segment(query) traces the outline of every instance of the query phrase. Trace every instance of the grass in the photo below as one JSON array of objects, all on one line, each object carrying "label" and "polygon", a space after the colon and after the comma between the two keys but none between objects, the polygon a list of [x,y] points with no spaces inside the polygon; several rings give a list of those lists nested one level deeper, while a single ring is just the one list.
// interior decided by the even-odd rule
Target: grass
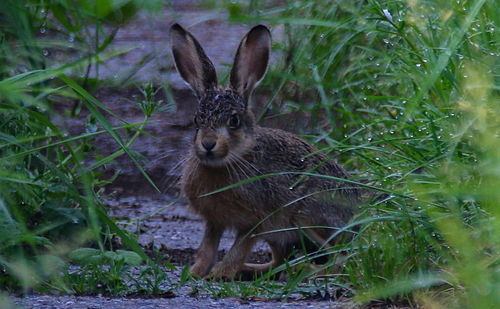
[{"label": "grass", "polygon": [[[0,111],[1,115],[0,156],[0,235],[0,280],[2,288],[10,292],[49,291],[84,292],[73,279],[82,279],[68,273],[61,279],[61,273],[68,265],[68,257],[77,248],[92,244],[106,259],[82,270],[109,282],[116,292],[121,281],[117,277],[134,253],[139,260],[144,260],[153,267],[153,263],[136,241],[135,237],[118,227],[101,203],[101,187],[113,181],[116,175],[108,179],[102,177],[105,165],[122,154],[128,154],[147,178],[130,147],[142,132],[152,114],[170,106],[153,99],[156,90],[150,84],[143,87],[143,99],[136,102],[145,115],[141,123],[128,123],[119,118],[121,124],[115,127],[110,124],[108,117],[117,117],[88,92],[90,77],[86,73],[78,84],[73,78],[83,66],[88,73],[93,66],[97,77],[99,63],[119,53],[106,52],[107,47],[112,41],[117,30],[105,30],[104,24],[116,29],[139,9],[133,1],[116,2],[107,10],[106,1],[96,1],[93,6],[74,7],[70,2],[52,1],[39,2],[33,1],[21,2],[8,0],[0,4],[0,26],[3,30],[0,42]],[[72,100],[90,111],[83,134],[71,137],[51,119],[55,114],[54,103],[66,102]],[[107,157],[100,154],[94,143],[96,135],[109,134],[121,148]],[[69,54],[78,49],[85,56],[63,63],[51,64],[47,57],[50,45],[52,51],[61,49]],[[114,234],[120,236],[124,246],[134,251],[112,251],[111,240]],[[106,264],[114,271],[98,273],[101,264]],[[84,286],[92,293],[92,283]],[[49,32],[56,33],[49,37],[44,36]],[[69,36],[69,41],[61,39]]]},{"label": "grass", "polygon": [[[99,2],[97,6],[72,7],[64,1],[27,2],[22,6],[11,0],[0,3],[0,59],[0,176],[0,284],[6,291],[60,291],[67,293],[126,295],[132,293],[154,296],[187,284],[195,295],[207,293],[215,297],[262,297],[285,300],[288,296],[326,297],[341,296],[361,305],[379,301],[432,307],[495,308],[500,302],[499,252],[500,216],[498,204],[500,145],[498,138],[500,103],[500,4],[493,0],[458,1],[432,0],[384,1],[375,0],[337,1],[285,1],[270,6],[259,1],[243,2],[214,2],[209,5],[228,10],[230,22],[250,24],[265,23],[278,30],[272,51],[279,56],[260,87],[269,99],[258,119],[299,111],[311,115],[307,126],[299,128],[303,136],[353,172],[353,181],[367,188],[363,203],[349,228],[358,227],[352,242],[294,259],[253,282],[227,282],[194,281],[184,269],[180,282],[170,282],[164,273],[171,266],[160,267],[149,259],[133,236],[120,229],[102,206],[99,188],[114,179],[102,179],[102,168],[118,156],[126,154],[141,168],[136,154],[129,150],[155,112],[162,108],[151,83],[143,87],[143,100],[136,102],[144,113],[144,122],[133,124],[122,121],[119,127],[110,126],[111,113],[91,94],[99,84],[99,65],[121,52],[108,52],[117,29],[140,8],[137,1]],[[69,137],[51,121],[54,104],[63,100],[75,100],[74,115],[83,107],[91,112],[84,135]],[[79,58],[52,68],[44,54],[55,46],[66,51],[85,50]],[[335,269],[335,263],[342,261],[342,271],[331,271],[325,277],[304,267],[310,258],[323,254],[331,258],[325,267]],[[100,156],[92,140],[99,134],[109,134],[121,148],[110,156]],[[95,261],[70,271],[67,258],[74,252],[95,255]],[[116,251],[110,246],[112,235],[119,235],[130,251]],[[41,31],[56,30],[71,40],[47,39]],[[282,270],[288,272],[289,280],[282,283],[271,276]],[[130,275],[135,261],[146,261],[137,275]],[[93,165],[82,163],[92,157]]]},{"label": "grass", "polygon": [[[353,224],[358,224],[359,230],[352,243],[339,249],[349,253],[342,275],[333,279],[335,283],[346,288],[356,301],[364,303],[379,299],[425,303],[438,308],[441,302],[474,308],[486,308],[498,303],[496,289],[500,284],[491,273],[495,273],[498,256],[496,239],[496,193],[490,183],[494,184],[498,142],[497,133],[499,45],[497,7],[496,1],[431,1],[340,1],[334,2],[290,1],[280,7],[262,8],[254,11],[240,4],[228,4],[233,22],[264,22],[283,29],[284,40],[275,42],[274,51],[283,54],[282,61],[273,68],[263,86],[272,91],[267,107],[277,113],[299,109],[311,113],[313,125],[302,129],[304,135],[356,173],[353,177],[365,186],[373,187]],[[443,292],[431,294],[429,290]]]}]

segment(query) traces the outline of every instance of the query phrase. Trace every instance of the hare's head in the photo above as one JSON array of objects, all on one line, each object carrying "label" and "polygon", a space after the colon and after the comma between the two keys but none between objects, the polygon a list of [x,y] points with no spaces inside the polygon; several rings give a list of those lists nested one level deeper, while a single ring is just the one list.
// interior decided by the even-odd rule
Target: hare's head
[{"label": "hare's head", "polygon": [[253,134],[254,118],[248,107],[248,100],[253,90],[266,73],[271,45],[271,38],[269,30],[264,26],[260,25],[253,28],[244,36],[238,48],[230,75],[230,85],[225,89],[218,86],[216,71],[212,63],[205,53],[201,46],[191,33],[178,24],[174,24],[171,28],[172,51],[178,71],[182,77],[191,86],[199,101],[199,106],[194,119],[196,127],[196,133],[194,141],[194,151],[202,164],[215,167],[225,165],[236,157],[244,155],[253,145],[254,139]]}]

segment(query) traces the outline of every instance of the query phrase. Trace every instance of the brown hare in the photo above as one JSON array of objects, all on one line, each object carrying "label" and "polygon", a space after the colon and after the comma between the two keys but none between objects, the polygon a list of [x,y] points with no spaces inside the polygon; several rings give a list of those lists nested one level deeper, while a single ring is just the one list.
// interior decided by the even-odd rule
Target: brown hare
[{"label": "brown hare", "polygon": [[[196,130],[191,150],[188,154],[181,181],[184,192],[192,208],[203,217],[206,223],[203,239],[197,252],[195,262],[190,269],[191,274],[203,277],[209,275],[216,278],[232,278],[241,271],[266,271],[283,263],[303,237],[323,247],[336,228],[343,227],[352,216],[357,199],[358,191],[346,182],[310,176],[305,177],[301,172],[312,172],[347,179],[347,173],[342,168],[301,138],[281,130],[261,127],[256,124],[248,104],[251,93],[266,72],[269,60],[271,45],[270,31],[263,25],[254,26],[240,42],[230,74],[229,88],[219,87],[214,66],[192,34],[177,23],[171,27],[172,50],[178,72],[193,90],[200,103],[194,119]],[[244,262],[253,247],[258,233],[270,246],[272,253],[272,262],[265,264],[250,264]],[[237,239],[221,263],[215,265],[220,238],[226,229],[235,229]],[[274,176],[265,177],[213,194],[208,193],[252,177],[272,173],[280,173]]]}]

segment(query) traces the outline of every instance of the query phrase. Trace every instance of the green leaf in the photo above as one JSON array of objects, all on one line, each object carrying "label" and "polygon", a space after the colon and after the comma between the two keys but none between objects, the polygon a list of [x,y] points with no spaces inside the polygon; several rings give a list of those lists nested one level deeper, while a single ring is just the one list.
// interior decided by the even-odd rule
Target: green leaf
[{"label": "green leaf", "polygon": [[98,264],[102,264],[103,260],[103,256],[100,250],[92,248],[80,248],[73,250],[69,255],[70,260],[74,263],[79,265]]},{"label": "green leaf", "polygon": [[108,260],[116,261],[117,262],[121,260],[123,258],[116,253],[112,251],[108,251],[104,252],[103,256]]},{"label": "green leaf", "polygon": [[132,251],[120,250],[116,250],[116,252],[117,256],[123,258],[126,264],[137,266],[141,265],[143,260],[140,255]]}]

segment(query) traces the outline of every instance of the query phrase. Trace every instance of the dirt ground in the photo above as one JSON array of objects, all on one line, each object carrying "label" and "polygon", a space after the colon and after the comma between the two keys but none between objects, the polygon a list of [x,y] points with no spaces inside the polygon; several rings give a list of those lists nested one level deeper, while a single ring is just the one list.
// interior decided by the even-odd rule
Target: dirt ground
[{"label": "dirt ground", "polygon": [[328,301],[321,302],[299,301],[286,302],[266,301],[243,301],[239,299],[231,298],[220,299],[216,300],[209,297],[196,298],[192,297],[156,298],[151,299],[137,298],[127,298],[119,297],[115,298],[103,297],[85,297],[63,296],[58,297],[42,295],[42,296],[35,295],[29,296],[22,300],[17,301],[18,304],[27,308],[47,309],[58,308],[85,309],[98,309],[102,308],[119,309],[139,308],[144,309],[173,308],[181,309],[204,308],[232,308],[236,309],[253,308],[273,309],[274,308],[302,308],[335,309],[348,308],[344,305],[338,304]]},{"label": "dirt ground", "polygon": [[[109,60],[99,71],[100,78],[117,80],[126,77],[140,82],[153,80],[159,86],[170,80],[175,99],[176,109],[164,111],[154,116],[151,123],[145,129],[151,136],[142,135],[132,147],[144,156],[147,172],[163,192],[156,192],[144,178],[126,155],[119,157],[116,162],[107,166],[106,175],[112,175],[117,168],[121,171],[118,179],[105,190],[105,204],[114,217],[129,230],[139,234],[139,243],[145,247],[154,246],[170,256],[174,264],[181,266],[192,263],[195,251],[200,242],[203,231],[203,223],[199,217],[189,211],[185,199],[179,197],[179,188],[177,183],[182,167],[178,164],[189,148],[193,132],[191,121],[196,104],[195,99],[175,71],[170,54],[168,30],[173,21],[179,22],[189,28],[199,40],[219,71],[228,69],[224,64],[231,63],[238,42],[249,28],[243,25],[229,24],[225,12],[203,8],[198,1],[173,1],[172,5],[168,6],[160,14],[152,15],[143,12],[118,32],[113,46],[116,50],[137,47],[130,52]],[[153,299],[33,295],[23,298],[12,298],[13,302],[25,308],[145,308],[168,307],[191,308],[342,308],[340,304],[324,301],[319,302],[297,301],[286,303],[259,301],[243,301],[236,299],[213,299],[209,297],[196,298],[187,296],[187,292],[174,298]],[[102,87],[95,96],[115,113],[130,123],[142,122],[143,116],[139,109],[126,100],[141,95],[135,86],[127,88]],[[62,117],[58,120],[73,136],[83,132],[87,113],[84,108],[77,118]],[[101,153],[108,155],[119,148],[109,135],[100,135],[95,142]],[[249,259],[255,262],[263,262],[270,259],[269,251],[265,243],[258,243]],[[222,239],[219,255],[222,256],[232,243],[233,235],[227,232]],[[136,74],[130,75],[135,65],[145,58],[150,59]],[[69,103],[55,108],[62,111],[71,107]],[[120,125],[119,120],[109,117],[112,125]],[[272,33],[279,37],[279,28]]]}]

